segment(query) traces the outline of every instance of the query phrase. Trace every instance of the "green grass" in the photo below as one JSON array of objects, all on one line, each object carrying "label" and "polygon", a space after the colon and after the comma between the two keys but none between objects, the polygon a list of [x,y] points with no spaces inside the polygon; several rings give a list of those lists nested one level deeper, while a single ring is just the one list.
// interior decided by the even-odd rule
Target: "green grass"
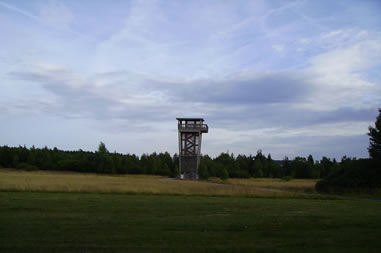
[{"label": "green grass", "polygon": [[381,202],[371,201],[270,198],[186,196],[162,195],[144,195],[79,193],[13,192],[0,192],[0,252],[167,252],[346,252],[381,252]]}]

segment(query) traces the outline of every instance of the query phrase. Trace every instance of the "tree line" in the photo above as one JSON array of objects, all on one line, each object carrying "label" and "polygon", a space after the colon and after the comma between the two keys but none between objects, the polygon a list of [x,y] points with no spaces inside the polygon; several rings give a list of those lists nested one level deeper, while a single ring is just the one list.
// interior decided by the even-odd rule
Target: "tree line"
[{"label": "tree line", "polygon": [[64,151],[56,148],[50,149],[46,147],[42,148],[35,148],[33,145],[30,149],[24,146],[14,147],[4,146],[0,147],[0,166],[8,168],[13,168],[27,170],[47,170],[64,171],[89,172],[107,174],[151,174],[175,176],[177,169],[175,164],[178,159],[177,155],[171,156],[168,152],[162,153],[143,154],[139,157],[133,154],[122,154],[114,152],[110,153],[103,142],[100,142],[97,152],[92,152],[80,150],[74,151]]},{"label": "tree line", "polygon": [[286,157],[282,161],[277,160],[273,160],[269,153],[266,157],[260,149],[255,156],[251,155],[239,155],[235,158],[234,154],[222,153],[220,155],[213,159],[206,155],[201,157],[199,172],[199,176],[204,179],[211,177],[219,177],[223,179],[228,177],[237,178],[251,178],[249,177],[262,178],[320,178],[325,176],[340,168],[340,164],[335,159],[331,159],[324,157],[319,161],[315,161],[311,154],[307,158],[303,157],[295,157],[292,161]]},{"label": "tree line", "polygon": [[[88,172],[108,174],[146,174],[176,177],[179,172],[179,158],[177,154],[171,155],[167,152],[161,153],[143,154],[140,157],[134,154],[124,154],[108,151],[105,144],[101,141],[97,151],[93,152],[80,150],[74,151],[64,151],[56,148],[50,149],[46,147],[42,148],[28,147],[22,146],[16,147],[0,146],[0,167],[13,168],[25,170],[46,170],[65,171]],[[252,177],[281,178],[320,178],[325,177],[340,169],[344,164],[353,163],[356,159],[344,157],[341,162],[324,157],[319,161],[315,161],[311,154],[307,158],[301,157],[297,157],[290,161],[287,157],[281,161],[273,160],[269,153],[266,157],[260,149],[256,155],[242,155],[234,156],[234,154],[222,153],[214,159],[206,155],[202,156],[200,160],[199,174],[200,178],[205,179],[209,177],[218,177],[224,179],[229,178],[248,178]]]}]

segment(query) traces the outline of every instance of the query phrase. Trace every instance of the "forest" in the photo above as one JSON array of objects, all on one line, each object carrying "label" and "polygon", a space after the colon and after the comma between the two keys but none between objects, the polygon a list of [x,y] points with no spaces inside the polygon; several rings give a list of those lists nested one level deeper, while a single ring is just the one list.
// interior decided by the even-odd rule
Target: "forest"
[{"label": "forest", "polygon": [[[16,147],[0,146],[0,166],[6,168],[13,168],[25,170],[45,170],[68,171],[101,173],[114,174],[149,174],[162,175],[174,177],[178,176],[178,154],[171,156],[168,152],[160,153],[144,154],[140,156],[129,154],[112,153],[108,151],[105,144],[101,141],[97,151],[93,152],[80,150],[74,151],[64,151],[56,148],[50,149],[48,147],[40,148],[20,146]],[[315,161],[311,154],[307,157],[297,157],[290,161],[286,156],[282,161],[273,160],[269,153],[266,157],[260,149],[255,155],[242,155],[234,156],[234,154],[222,153],[214,159],[206,155],[202,155],[200,163],[199,174],[200,178],[205,179],[209,177],[218,177],[224,179],[229,178],[244,178],[255,177],[278,178],[323,178],[343,168],[350,168],[361,164],[365,164],[369,163],[368,159],[360,159],[344,157],[338,162],[334,159],[324,157],[319,161]]]}]

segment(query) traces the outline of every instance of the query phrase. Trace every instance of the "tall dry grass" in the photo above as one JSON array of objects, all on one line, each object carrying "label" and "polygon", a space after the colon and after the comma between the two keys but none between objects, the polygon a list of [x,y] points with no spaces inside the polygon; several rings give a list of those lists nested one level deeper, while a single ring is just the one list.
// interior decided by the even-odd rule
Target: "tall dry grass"
[{"label": "tall dry grass", "polygon": [[[295,188],[302,184],[301,181],[280,182],[274,180],[230,179],[223,184],[213,182],[181,180],[176,180],[158,176],[140,175],[120,175],[116,176],[108,175],[101,175],[86,173],[62,172],[32,171],[21,171],[9,169],[0,169],[0,191],[32,191],[55,192],[86,192],[109,193],[157,194],[203,195],[214,196],[240,196],[263,197],[307,197],[305,193],[287,190],[288,186],[295,184]],[[312,185],[312,182],[305,182],[305,185]],[[286,188],[281,186],[286,184]]]},{"label": "tall dry grass", "polygon": [[[227,179],[224,183],[235,185],[240,185],[251,186],[261,188],[286,191],[311,193],[315,191],[315,185],[318,180],[316,179],[297,179],[287,180],[275,178],[260,178],[238,179],[235,178],[231,179]],[[221,182],[221,179],[213,179],[209,181],[216,182]]]}]

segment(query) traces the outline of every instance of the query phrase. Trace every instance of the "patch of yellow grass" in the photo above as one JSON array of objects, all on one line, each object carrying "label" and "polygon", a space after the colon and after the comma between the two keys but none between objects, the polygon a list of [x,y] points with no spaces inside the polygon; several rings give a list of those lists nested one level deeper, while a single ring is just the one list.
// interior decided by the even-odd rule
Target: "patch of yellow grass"
[{"label": "patch of yellow grass", "polygon": [[[201,195],[218,196],[238,196],[273,197],[292,197],[305,196],[305,193],[289,191],[280,185],[293,184],[294,179],[290,182],[279,182],[275,179],[265,180],[261,182],[256,179],[229,179],[226,184],[221,184],[203,181],[176,180],[158,176],[140,175],[120,175],[116,176],[108,175],[100,175],[88,173],[60,172],[34,171],[21,171],[9,169],[0,169],[0,190],[5,191],[32,191],[55,192],[86,192],[111,193],[161,194]],[[308,183],[306,181],[304,185],[312,184],[312,181]]]},{"label": "patch of yellow grass", "polygon": [[[314,192],[315,185],[318,180],[316,179],[294,179],[287,181],[282,179],[272,178],[260,178],[238,179],[234,178],[225,180],[225,183],[229,184],[251,186],[261,188],[279,190],[287,191],[304,192]],[[220,181],[220,179],[211,179],[212,182]]]}]

